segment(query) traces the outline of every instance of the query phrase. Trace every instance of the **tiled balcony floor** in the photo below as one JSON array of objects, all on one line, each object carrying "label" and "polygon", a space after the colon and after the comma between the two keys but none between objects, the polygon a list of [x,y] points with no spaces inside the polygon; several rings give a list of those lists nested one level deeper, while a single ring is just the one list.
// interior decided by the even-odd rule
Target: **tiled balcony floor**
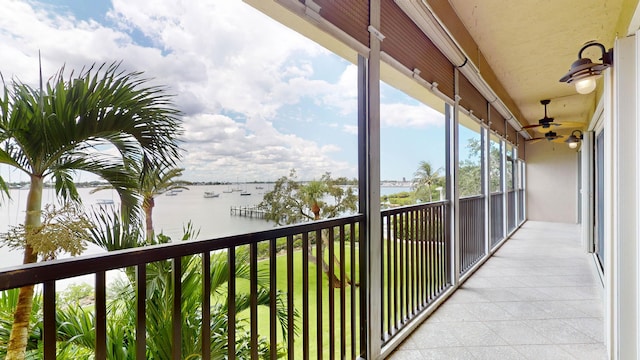
[{"label": "tiled balcony floor", "polygon": [[580,231],[578,225],[535,222],[527,222],[502,247],[402,344],[389,358],[394,360],[425,359],[546,359],[606,359],[603,324],[602,286],[596,272],[593,257],[582,250],[579,237]]}]

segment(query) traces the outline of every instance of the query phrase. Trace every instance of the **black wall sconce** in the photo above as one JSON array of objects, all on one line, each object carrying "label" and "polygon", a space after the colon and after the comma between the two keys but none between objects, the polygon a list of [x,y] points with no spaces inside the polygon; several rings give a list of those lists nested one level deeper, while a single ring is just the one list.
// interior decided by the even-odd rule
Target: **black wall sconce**
[{"label": "black wall sconce", "polygon": [[[559,81],[574,84],[578,93],[583,94],[589,94],[595,89],[596,85],[595,80],[601,75],[602,71],[613,65],[613,49],[606,50],[606,48],[602,44],[595,42],[591,42],[584,45],[580,50],[578,54],[578,59],[572,63],[571,68],[568,73],[563,76]],[[603,56],[600,59],[603,63],[594,63],[588,58],[583,58],[582,54],[584,50],[593,46],[600,48]]]},{"label": "black wall sconce", "polygon": [[[583,134],[582,131],[578,130],[574,130],[569,137],[565,141],[571,149],[576,149],[583,138]],[[578,135],[577,136],[574,134],[578,133]]]}]

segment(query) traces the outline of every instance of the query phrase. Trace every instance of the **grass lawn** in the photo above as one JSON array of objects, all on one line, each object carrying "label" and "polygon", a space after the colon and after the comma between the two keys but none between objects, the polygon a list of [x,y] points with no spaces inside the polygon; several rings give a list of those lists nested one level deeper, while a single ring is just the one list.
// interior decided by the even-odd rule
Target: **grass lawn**
[{"label": "grass lawn", "polygon": [[[418,286],[418,281],[424,281],[422,288],[432,289],[430,292],[443,287],[444,283],[432,278],[432,274],[440,272],[436,268],[442,269],[441,261],[445,261],[434,247],[431,254],[421,258],[418,251],[397,253],[395,266],[403,265],[404,269],[392,284],[395,288],[393,301],[404,308],[409,285]],[[330,340],[332,336],[335,342],[334,347],[336,358],[340,358],[340,310],[341,292],[340,288],[330,289],[327,275],[322,272],[322,340],[323,358],[328,356],[330,345]],[[296,321],[297,333],[294,340],[296,358],[302,358],[303,345],[302,320],[303,298],[303,264],[302,253],[301,249],[295,249],[293,259],[293,291],[294,306],[298,314]],[[318,307],[317,298],[318,289],[316,267],[314,263],[309,263],[309,305],[309,358],[317,358],[318,343],[317,312]],[[355,315],[356,323],[356,335],[351,337],[351,296],[359,297],[360,287],[347,285],[345,289],[345,321],[346,353],[348,357],[351,351],[351,338],[357,343],[359,335],[359,301],[356,301]],[[283,251],[276,259],[276,278],[277,288],[285,294],[282,300],[286,307],[287,279],[287,254]],[[269,339],[269,308],[262,307],[258,309],[258,328],[259,336]],[[345,246],[345,263],[347,276],[353,280],[351,259],[351,246],[349,242]],[[332,332],[329,325],[330,312],[329,307],[329,291],[333,291],[334,299],[334,316],[335,324]],[[385,295],[381,312],[384,331],[391,331],[387,326],[387,303],[388,299]],[[389,286],[386,261],[382,269],[383,285],[385,289]],[[268,273],[270,264],[268,259],[259,261],[259,270]],[[249,285],[247,281],[238,281],[237,291],[249,292]],[[419,261],[423,261],[421,268],[424,273],[419,275],[419,268],[407,269],[411,263],[416,266]],[[336,258],[339,258],[339,243],[335,242],[334,248]],[[358,251],[356,247],[354,268],[358,270]],[[250,312],[246,311],[237,316],[248,320]],[[281,327],[277,325],[278,339],[282,342]],[[405,321],[396,317],[391,326],[397,326],[396,321]],[[386,254],[387,241],[383,245]],[[339,271],[336,265],[336,273],[339,277]],[[328,259],[327,250],[324,259]],[[388,294],[387,290],[383,290],[383,294]],[[402,318],[409,316],[406,312]],[[355,280],[360,280],[357,275]],[[406,297],[401,300],[402,295]]]},{"label": "grass lawn", "polygon": [[[340,312],[341,292],[340,288],[330,289],[327,275],[322,273],[322,341],[323,357],[327,357],[330,346],[330,333],[335,341],[336,358],[340,358],[339,354],[340,348]],[[294,306],[298,313],[296,320],[297,333],[294,340],[295,358],[302,358],[303,344],[303,259],[301,249],[295,249],[293,259],[293,291]],[[309,352],[310,358],[316,358],[318,349],[317,310],[318,310],[317,297],[318,290],[316,266],[313,262],[308,264],[309,272],[309,302],[308,306],[309,316],[308,324],[309,338]],[[351,296],[359,296],[359,287],[355,286],[345,285],[344,297],[345,303],[345,320],[346,354],[350,354],[351,348],[350,340],[351,336]],[[276,259],[276,278],[277,288],[285,294],[283,300],[286,307],[287,279],[287,255],[279,255]],[[269,338],[269,308],[262,307],[258,309],[258,332],[261,337]],[[334,319],[335,323],[334,330],[330,331],[329,322],[330,314],[329,303],[329,291],[333,291],[334,297]],[[348,242],[345,246],[345,263],[347,276],[352,279],[350,258],[351,247]],[[259,265],[260,271],[269,272],[270,260],[260,260]],[[237,284],[237,291],[249,292],[249,284],[244,281]],[[335,243],[335,257],[339,259],[339,244]],[[277,328],[279,342],[283,340],[279,324]],[[246,312],[237,316],[248,319],[250,313]],[[356,263],[354,268],[357,269],[358,263],[356,251]],[[358,306],[356,310],[356,320],[359,315]],[[336,273],[339,278],[339,271],[336,266]],[[355,330],[359,332],[357,324]],[[326,253],[324,258],[329,259]],[[357,307],[359,302],[355,302]]]}]

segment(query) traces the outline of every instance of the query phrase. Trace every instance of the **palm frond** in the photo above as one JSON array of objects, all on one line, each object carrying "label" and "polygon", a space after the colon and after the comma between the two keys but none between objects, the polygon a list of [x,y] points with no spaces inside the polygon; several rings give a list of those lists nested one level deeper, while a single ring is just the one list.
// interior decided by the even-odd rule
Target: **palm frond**
[{"label": "palm frond", "polygon": [[142,236],[141,229],[135,226],[124,226],[121,220],[121,216],[115,209],[99,207],[93,209],[92,217],[96,226],[90,229],[91,235],[90,241],[96,245],[108,251],[112,251],[137,247],[142,245],[141,240]]}]

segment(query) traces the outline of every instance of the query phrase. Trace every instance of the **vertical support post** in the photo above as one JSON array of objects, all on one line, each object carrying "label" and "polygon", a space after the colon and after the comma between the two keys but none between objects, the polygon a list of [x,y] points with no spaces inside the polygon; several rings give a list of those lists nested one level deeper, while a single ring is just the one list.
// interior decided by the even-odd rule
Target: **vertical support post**
[{"label": "vertical support post", "polygon": [[43,355],[46,360],[56,358],[56,337],[57,331],[56,322],[55,287],[55,281],[47,281],[44,283],[43,296],[43,313],[44,311],[43,320],[43,325],[44,329],[43,333],[44,345]]},{"label": "vertical support post", "polygon": [[[508,196],[506,174],[506,141],[502,137],[500,140],[500,155],[501,159],[500,168],[500,183],[502,195],[502,217],[501,221],[502,225],[502,241],[507,237],[508,225]],[[507,125],[505,120],[505,129],[507,129]]]},{"label": "vertical support post", "polygon": [[175,257],[172,262],[172,275],[174,295],[172,309],[172,360],[178,360],[182,358],[181,353],[182,338],[181,335],[182,320],[181,311],[182,285],[181,281],[182,275],[182,263],[180,257]]},{"label": "vertical support post", "polygon": [[[368,214],[368,205],[369,199],[367,174],[368,176],[368,155],[367,151],[368,147],[367,124],[368,99],[367,80],[367,59],[360,55],[358,57],[358,162],[359,196],[359,211]],[[366,224],[370,222],[367,215],[366,223],[359,226],[359,244],[360,248],[359,255],[359,275],[361,288],[360,295],[360,314],[359,333],[360,331],[359,355],[366,357],[367,355],[369,343],[368,339],[369,335],[368,329],[369,323],[368,284],[369,278],[367,273],[368,269],[368,258],[369,248],[368,244],[369,234]]]},{"label": "vertical support post", "polygon": [[484,195],[484,208],[485,218],[484,237],[485,239],[484,244],[485,254],[489,254],[491,238],[491,197],[490,174],[490,133],[489,128],[482,127],[481,132],[481,160],[482,192]]},{"label": "vertical support post", "polygon": [[368,245],[366,251],[366,272],[367,280],[365,289],[367,296],[366,311],[367,325],[362,337],[367,341],[365,358],[371,360],[381,358],[382,334],[382,303],[381,299],[382,279],[381,262],[382,246],[380,206],[380,58],[381,40],[378,33],[381,23],[381,0],[370,0],[370,29],[374,31],[370,31],[370,50],[366,75],[366,113],[361,124],[360,131],[364,130],[365,152],[364,162],[366,187],[365,211],[367,236],[365,240]]},{"label": "vertical support post", "polygon": [[527,186],[526,166],[526,162],[523,162],[522,167],[522,174],[523,198],[523,221],[526,221],[527,217],[527,196],[526,192]]},{"label": "vertical support post", "polygon": [[[235,247],[232,246],[227,249],[228,269],[228,310],[228,338],[227,359],[232,360],[236,359],[236,256]],[[273,311],[274,307],[270,309]]]},{"label": "vertical support post", "polygon": [[146,263],[136,265],[136,341],[136,358],[141,360],[146,358]]},{"label": "vertical support post", "polygon": [[594,155],[594,131],[588,131],[583,134],[583,139],[581,155],[582,166],[581,167],[582,174],[581,179],[582,183],[581,186],[582,192],[580,195],[582,199],[581,219],[582,239],[583,246],[586,252],[591,253],[595,252],[594,229],[594,219],[595,215],[594,208],[594,200],[595,178]]},{"label": "vertical support post", "polygon": [[450,224],[451,243],[452,253],[451,270],[450,279],[454,286],[459,282],[461,266],[460,257],[459,214],[459,193],[457,183],[458,175],[459,153],[458,149],[459,133],[459,102],[460,98],[458,94],[459,90],[458,80],[459,76],[459,72],[456,68],[454,76],[455,102],[453,108],[447,105],[448,113],[445,109],[446,137],[447,144],[446,151],[446,171],[447,177],[446,181],[447,193],[447,199],[449,199],[448,223]]},{"label": "vertical support post", "polygon": [[[211,337],[211,302],[211,268],[210,263],[211,257],[210,252],[206,251],[202,253],[202,270],[203,274],[202,279],[202,326],[201,330],[202,334],[202,360],[209,360],[211,356],[211,344],[209,340]],[[254,319],[252,317],[252,326]],[[252,244],[253,246],[257,246],[256,244]],[[253,307],[251,313],[253,315]]]},{"label": "vertical support post", "polygon": [[640,88],[640,65],[637,61],[640,57],[640,32],[636,32],[635,36],[618,38],[615,43],[614,76],[613,81],[605,75],[604,97],[605,109],[609,103],[613,105],[612,111],[605,115],[604,141],[605,145],[605,215],[605,293],[608,314],[605,315],[607,328],[607,342],[612,345],[609,354],[611,359],[637,359],[640,355],[640,350],[638,340],[640,336],[640,291],[638,269],[640,265],[640,247],[638,243],[640,232],[638,225],[638,208],[640,201],[640,160],[638,138],[640,131],[637,121],[640,111],[638,107]]},{"label": "vertical support post", "polygon": [[101,360],[107,358],[107,328],[106,321],[107,323],[106,298],[106,276],[104,271],[96,272],[95,285],[95,312],[96,340],[95,359]]},{"label": "vertical support post", "polygon": [[517,225],[517,208],[518,201],[517,182],[518,178],[517,159],[517,150],[515,145],[511,144],[511,153],[510,151],[511,157],[510,165],[511,171],[511,184],[512,182],[511,190],[514,197],[514,200],[512,204],[513,207],[511,217],[512,217],[513,225],[510,230],[514,232]]}]

